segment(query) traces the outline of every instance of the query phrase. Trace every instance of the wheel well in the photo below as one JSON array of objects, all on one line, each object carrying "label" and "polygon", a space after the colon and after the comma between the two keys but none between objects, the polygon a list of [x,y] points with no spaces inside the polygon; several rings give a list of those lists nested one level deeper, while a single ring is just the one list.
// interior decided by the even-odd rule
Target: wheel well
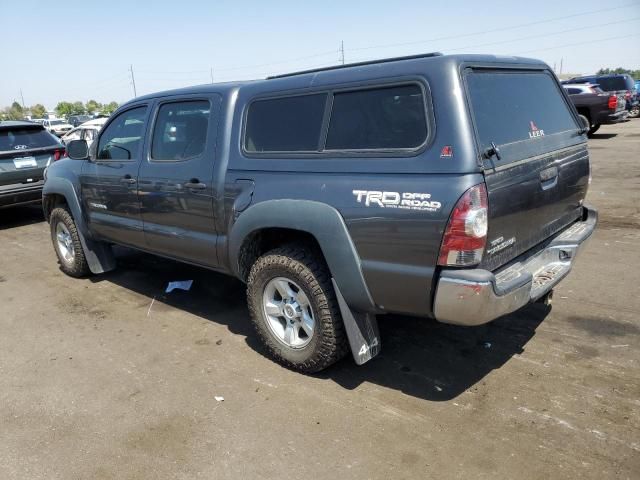
[{"label": "wheel well", "polygon": [[257,259],[265,253],[282,245],[295,243],[317,251],[322,256],[322,252],[320,246],[315,237],[311,234],[307,232],[293,229],[283,228],[265,228],[253,232],[247,236],[243,242],[238,259],[239,267],[239,272],[241,280],[245,281],[249,274],[251,268]]},{"label": "wheel well", "polygon": [[590,112],[588,108],[580,107],[581,108],[577,108],[578,113],[586,117],[589,121],[591,124],[591,119]]},{"label": "wheel well", "polygon": [[48,223],[51,211],[58,207],[67,207],[68,205],[66,199],[63,195],[57,194],[48,194],[44,197],[43,204],[43,208],[45,217]]}]

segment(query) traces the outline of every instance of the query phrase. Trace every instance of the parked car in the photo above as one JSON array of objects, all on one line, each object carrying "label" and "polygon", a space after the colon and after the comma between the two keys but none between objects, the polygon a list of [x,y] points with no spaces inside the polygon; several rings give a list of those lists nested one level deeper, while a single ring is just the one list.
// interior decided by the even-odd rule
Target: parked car
[{"label": "parked car", "polygon": [[49,132],[59,137],[60,137],[72,129],[73,127],[68,123],[64,120],[60,119],[45,119],[42,124]]},{"label": "parked car", "polygon": [[592,135],[599,129],[602,124],[613,124],[626,120],[628,113],[625,107],[625,100],[623,94],[609,93],[604,92],[596,85],[588,84],[567,84],[563,85],[584,123],[589,126],[588,134]]},{"label": "parked car", "polygon": [[106,121],[106,118],[98,118],[98,119],[86,121],[78,127],[73,129],[61,137],[62,142],[66,145],[69,141],[82,139],[86,141],[89,146],[91,145],[97,134]]},{"label": "parked car", "polygon": [[629,74],[608,74],[606,75],[599,75],[575,77],[563,82],[564,85],[569,84],[584,83],[597,84],[603,91],[623,95],[626,103],[626,109],[632,117],[637,116],[638,112],[638,102],[634,80]]},{"label": "parked car", "polygon": [[72,115],[68,117],[67,121],[73,128],[77,127],[81,124],[94,118],[90,115]]},{"label": "parked car", "polygon": [[0,208],[24,204],[42,202],[43,172],[46,166],[64,156],[65,151],[58,139],[44,129],[42,125],[26,121],[1,121],[0,126]]},{"label": "parked car", "polygon": [[470,326],[483,324],[533,302],[550,300],[553,287],[569,273],[579,250],[595,229],[597,213],[583,204],[591,176],[586,130],[549,66],[537,60],[502,56],[426,54],[295,73],[252,82],[205,85],[139,97],[120,107],[103,127],[90,149],[83,140],[70,141],[67,147],[70,159],[52,164],[47,171],[42,203],[61,270],[74,278],[115,268],[111,244],[121,244],[232,275],[247,283],[247,300],[252,323],[274,360],[305,373],[321,370],[351,351],[359,365],[374,357],[382,347],[375,315],[394,312],[432,318],[447,323]]}]

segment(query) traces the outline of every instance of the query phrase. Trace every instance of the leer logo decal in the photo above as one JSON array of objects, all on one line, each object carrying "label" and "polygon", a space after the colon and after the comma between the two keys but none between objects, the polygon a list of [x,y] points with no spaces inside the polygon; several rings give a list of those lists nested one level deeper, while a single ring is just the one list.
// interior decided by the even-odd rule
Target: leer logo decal
[{"label": "leer logo decal", "polygon": [[544,136],[544,130],[538,128],[533,121],[530,121],[530,126],[529,137],[533,139],[533,138],[542,137]]},{"label": "leer logo decal", "polygon": [[364,203],[366,207],[375,206],[386,208],[394,208],[436,212],[440,210],[441,206],[441,202],[431,200],[431,194],[426,193],[400,192],[352,190],[358,203]]}]

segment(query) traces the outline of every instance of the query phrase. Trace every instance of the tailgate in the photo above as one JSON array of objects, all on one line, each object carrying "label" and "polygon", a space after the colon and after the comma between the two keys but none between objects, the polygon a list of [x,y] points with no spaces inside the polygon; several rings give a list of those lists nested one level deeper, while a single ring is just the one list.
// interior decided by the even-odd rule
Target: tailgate
[{"label": "tailgate", "polygon": [[[590,170],[586,139],[580,132],[580,125],[555,78],[547,71],[487,70],[469,70],[465,75],[479,145],[484,155],[484,173],[488,193],[489,213],[487,244],[481,267],[492,271],[533,247],[576,220],[582,214],[582,204],[587,192]],[[492,150],[492,144],[497,147],[497,155]]]}]

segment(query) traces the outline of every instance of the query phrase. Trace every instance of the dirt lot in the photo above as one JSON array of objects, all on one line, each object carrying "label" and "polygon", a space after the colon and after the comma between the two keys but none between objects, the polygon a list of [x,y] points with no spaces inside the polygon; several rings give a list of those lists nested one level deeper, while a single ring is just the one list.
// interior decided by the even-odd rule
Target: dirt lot
[{"label": "dirt lot", "polygon": [[[463,478],[599,479],[638,478],[640,470],[640,269],[640,119],[618,126],[604,127],[590,143],[594,178],[588,199],[600,209],[600,227],[569,278],[557,289],[552,311],[537,304],[482,328],[463,329],[428,321],[394,316],[382,317],[383,354],[365,366],[357,368],[349,358],[319,376],[304,376],[287,370],[266,359],[249,326],[242,284],[226,277],[134,252],[120,250],[118,271],[84,281],[67,278],[57,267],[46,226],[37,207],[0,212],[0,380],[0,479],[27,479],[268,478],[272,479]],[[162,294],[168,280],[195,279],[192,291]]]}]

